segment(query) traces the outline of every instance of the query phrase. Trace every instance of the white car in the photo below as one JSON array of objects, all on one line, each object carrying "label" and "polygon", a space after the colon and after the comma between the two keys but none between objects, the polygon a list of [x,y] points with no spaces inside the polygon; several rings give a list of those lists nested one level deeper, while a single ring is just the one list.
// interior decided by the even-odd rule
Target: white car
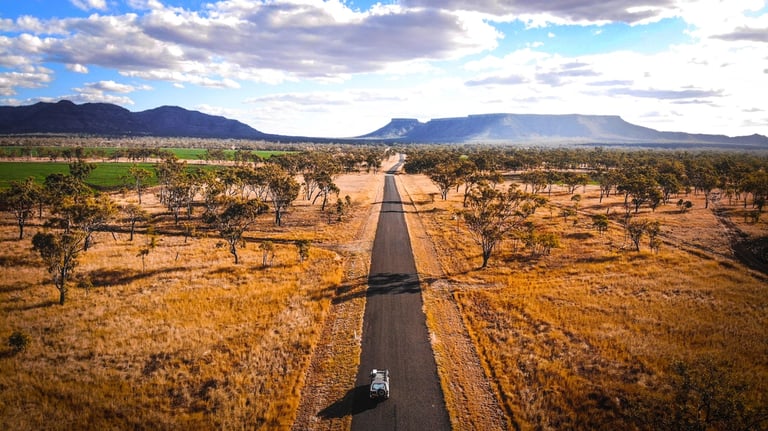
[{"label": "white car", "polygon": [[383,370],[373,369],[370,375],[371,381],[369,396],[372,399],[388,399],[390,395],[390,386],[389,371],[385,369]]}]

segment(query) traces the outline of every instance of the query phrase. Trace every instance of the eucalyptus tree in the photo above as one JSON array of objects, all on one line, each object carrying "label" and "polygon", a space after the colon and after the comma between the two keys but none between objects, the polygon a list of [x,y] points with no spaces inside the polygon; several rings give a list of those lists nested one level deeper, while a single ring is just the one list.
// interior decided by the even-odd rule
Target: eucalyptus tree
[{"label": "eucalyptus tree", "polygon": [[626,169],[622,177],[622,182],[617,185],[617,190],[624,193],[624,203],[628,213],[630,210],[630,196],[631,198],[631,204],[634,208],[634,212],[638,213],[641,206],[659,195],[653,192],[657,192],[659,187],[655,177],[655,172],[649,167],[644,169]]},{"label": "eucalyptus tree", "polygon": [[520,179],[525,186],[525,190],[527,191],[529,185],[531,188],[531,194],[537,194],[546,189],[548,180],[547,175],[544,171],[538,170],[532,170],[520,174]]},{"label": "eucalyptus tree", "polygon": [[608,217],[604,214],[596,214],[592,216],[592,224],[601,236],[608,230],[609,226],[609,221]]},{"label": "eucalyptus tree", "polygon": [[537,208],[544,204],[545,200],[528,193],[522,192],[513,184],[505,191],[493,187],[486,182],[482,182],[471,191],[468,197],[467,206],[462,215],[472,236],[481,247],[482,255],[482,268],[485,268],[495,248],[509,232],[523,228],[525,220],[534,213]]},{"label": "eucalyptus tree", "polygon": [[92,163],[87,163],[81,158],[77,158],[76,160],[68,164],[70,175],[71,175],[79,180],[79,181],[84,182],[85,180],[96,167],[96,165]]},{"label": "eucalyptus tree", "polygon": [[610,193],[617,185],[623,181],[623,175],[620,171],[613,169],[606,170],[601,170],[594,174],[599,185],[600,192],[599,201],[601,204],[603,197],[610,197]]},{"label": "eucalyptus tree", "polygon": [[290,173],[279,166],[271,164],[268,164],[262,168],[266,177],[267,192],[275,213],[275,225],[281,226],[283,213],[293,202],[298,197],[301,186]]},{"label": "eucalyptus tree", "polygon": [[147,183],[152,176],[152,172],[147,169],[141,167],[134,163],[128,170],[128,178],[132,181],[134,189],[135,189],[138,197],[138,203],[141,204],[142,202],[142,194],[144,190],[147,187]]},{"label": "eucalyptus tree", "polygon": [[385,156],[384,152],[372,149],[364,152],[364,156],[366,168],[367,172],[373,171],[373,173],[378,173],[379,169],[380,169]]},{"label": "eucalyptus tree", "polygon": [[[57,212],[64,217],[64,227],[66,231],[78,231],[84,233],[83,246],[83,251],[87,251],[91,245],[94,232],[104,229],[117,212],[117,207],[111,198],[107,194],[102,194],[98,196],[90,196],[78,201],[67,199],[63,202],[62,206]],[[51,225],[60,224],[55,221]]]},{"label": "eucalyptus tree", "polygon": [[32,214],[36,206],[42,201],[43,188],[31,177],[23,181],[12,181],[9,188],[0,193],[0,209],[12,213],[16,220],[19,231],[19,240],[23,239],[24,235],[24,229],[27,220]]},{"label": "eucalyptus tree", "polygon": [[130,236],[129,237],[129,241],[133,241],[134,237],[135,229],[137,222],[148,220],[150,214],[140,206],[135,203],[129,203],[121,208],[126,217],[125,219],[128,223]]},{"label": "eucalyptus tree", "polygon": [[179,178],[184,174],[187,165],[185,161],[180,161],[175,155],[171,154],[166,157],[155,165],[156,175],[160,186],[159,191],[159,196],[160,202],[168,206],[170,206],[169,202],[171,189],[175,182],[178,182]]},{"label": "eucalyptus tree", "polygon": [[755,210],[753,218],[754,222],[758,222],[766,203],[768,200],[768,173],[762,170],[751,173],[744,181],[744,190],[752,194],[752,205]]},{"label": "eucalyptus tree", "polygon": [[66,232],[60,231],[56,233],[46,232],[37,232],[32,239],[33,249],[39,253],[43,261],[55,287],[59,293],[59,304],[64,305],[68,291],[67,283],[71,274],[77,268],[79,254],[84,251],[84,247],[86,236],[85,232],[79,231],[74,231]]},{"label": "eucalyptus tree", "polygon": [[233,255],[235,264],[239,263],[238,247],[243,241],[243,236],[252,224],[256,222],[257,216],[265,212],[269,207],[261,201],[256,199],[248,200],[240,198],[224,197],[224,201],[220,207],[220,211],[207,213],[203,216],[203,220],[214,227],[218,231],[220,236],[226,241],[229,247],[229,252]]},{"label": "eucalyptus tree", "polygon": [[702,161],[692,166],[691,172],[688,174],[694,187],[694,191],[702,191],[705,196],[705,208],[708,208],[712,192],[720,183],[717,173],[713,166],[707,161]]},{"label": "eucalyptus tree", "polygon": [[584,187],[588,184],[589,180],[589,176],[583,172],[568,171],[561,173],[561,180],[566,186],[568,190],[569,194],[574,195],[576,188],[580,186]]},{"label": "eucalyptus tree", "polygon": [[440,163],[425,173],[431,181],[438,187],[443,200],[447,200],[447,195],[450,189],[459,184],[459,177],[458,170],[460,166],[457,162]]}]

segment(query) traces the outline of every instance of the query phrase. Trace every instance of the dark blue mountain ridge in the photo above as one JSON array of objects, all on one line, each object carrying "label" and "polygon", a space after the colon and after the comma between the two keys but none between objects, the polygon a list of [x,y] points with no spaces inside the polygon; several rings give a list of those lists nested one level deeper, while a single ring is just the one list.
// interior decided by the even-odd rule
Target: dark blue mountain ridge
[{"label": "dark blue mountain ridge", "polygon": [[66,100],[55,103],[40,102],[33,105],[12,107],[8,106],[0,107],[0,134],[30,134],[55,133],[101,135],[219,138],[252,139],[263,139],[269,136],[238,121],[188,110],[173,106],[164,106],[140,112],[132,112],[116,105],[103,103],[94,103],[76,104]]}]

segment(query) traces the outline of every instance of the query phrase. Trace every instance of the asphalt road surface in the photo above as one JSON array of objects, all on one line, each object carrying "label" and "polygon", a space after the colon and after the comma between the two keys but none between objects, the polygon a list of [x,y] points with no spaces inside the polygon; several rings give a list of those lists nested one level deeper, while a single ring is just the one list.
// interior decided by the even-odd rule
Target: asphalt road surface
[{"label": "asphalt road surface", "polygon": [[[348,395],[352,402],[352,431],[401,430],[449,430],[450,426],[422,308],[421,292],[402,205],[393,176],[387,174],[379,221],[373,247],[364,319],[361,360],[355,386]],[[369,374],[373,368],[390,369],[390,399],[381,401],[373,401],[368,398]]]}]

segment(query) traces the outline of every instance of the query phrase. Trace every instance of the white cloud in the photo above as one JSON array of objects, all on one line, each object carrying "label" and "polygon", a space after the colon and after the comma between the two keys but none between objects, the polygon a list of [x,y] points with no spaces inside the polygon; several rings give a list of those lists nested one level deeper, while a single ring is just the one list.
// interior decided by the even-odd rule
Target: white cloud
[{"label": "white cloud", "polygon": [[130,93],[140,89],[145,90],[150,88],[146,86],[143,86],[138,88],[131,85],[123,84],[110,80],[109,80],[90,83],[85,84],[86,88],[97,91],[107,92],[122,93]]},{"label": "white cloud", "polygon": [[81,64],[66,64],[67,69],[76,73],[87,74],[89,71],[87,67]]},{"label": "white cloud", "polygon": [[0,73],[0,95],[5,96],[11,96],[17,94],[17,88],[42,88],[52,81],[53,71],[43,67],[27,66],[18,71],[4,72]]},{"label": "white cloud", "polygon": [[[294,79],[343,80],[356,73],[382,71],[429,60],[450,59],[493,48],[501,35],[478,14],[466,13],[457,14],[431,9],[413,10],[380,5],[364,12],[353,10],[340,0],[324,1],[277,0],[265,3],[230,1],[211,4],[203,12],[164,7],[156,2],[132,1],[131,6],[148,9],[145,15],[127,14],[115,16],[103,15],[45,21],[36,18],[18,19],[14,25],[29,32],[15,38],[19,51],[38,56],[37,61],[60,62],[81,70],[92,65],[116,69],[127,75],[175,81],[181,77],[182,82],[234,88],[236,80],[276,83]],[[105,2],[77,1],[82,8],[101,8]],[[52,33],[46,29],[50,22],[57,29]],[[38,34],[56,34],[43,39]]]},{"label": "white cloud", "polygon": [[70,0],[71,3],[76,7],[85,11],[94,9],[101,10],[106,10],[107,6],[105,0]]}]

